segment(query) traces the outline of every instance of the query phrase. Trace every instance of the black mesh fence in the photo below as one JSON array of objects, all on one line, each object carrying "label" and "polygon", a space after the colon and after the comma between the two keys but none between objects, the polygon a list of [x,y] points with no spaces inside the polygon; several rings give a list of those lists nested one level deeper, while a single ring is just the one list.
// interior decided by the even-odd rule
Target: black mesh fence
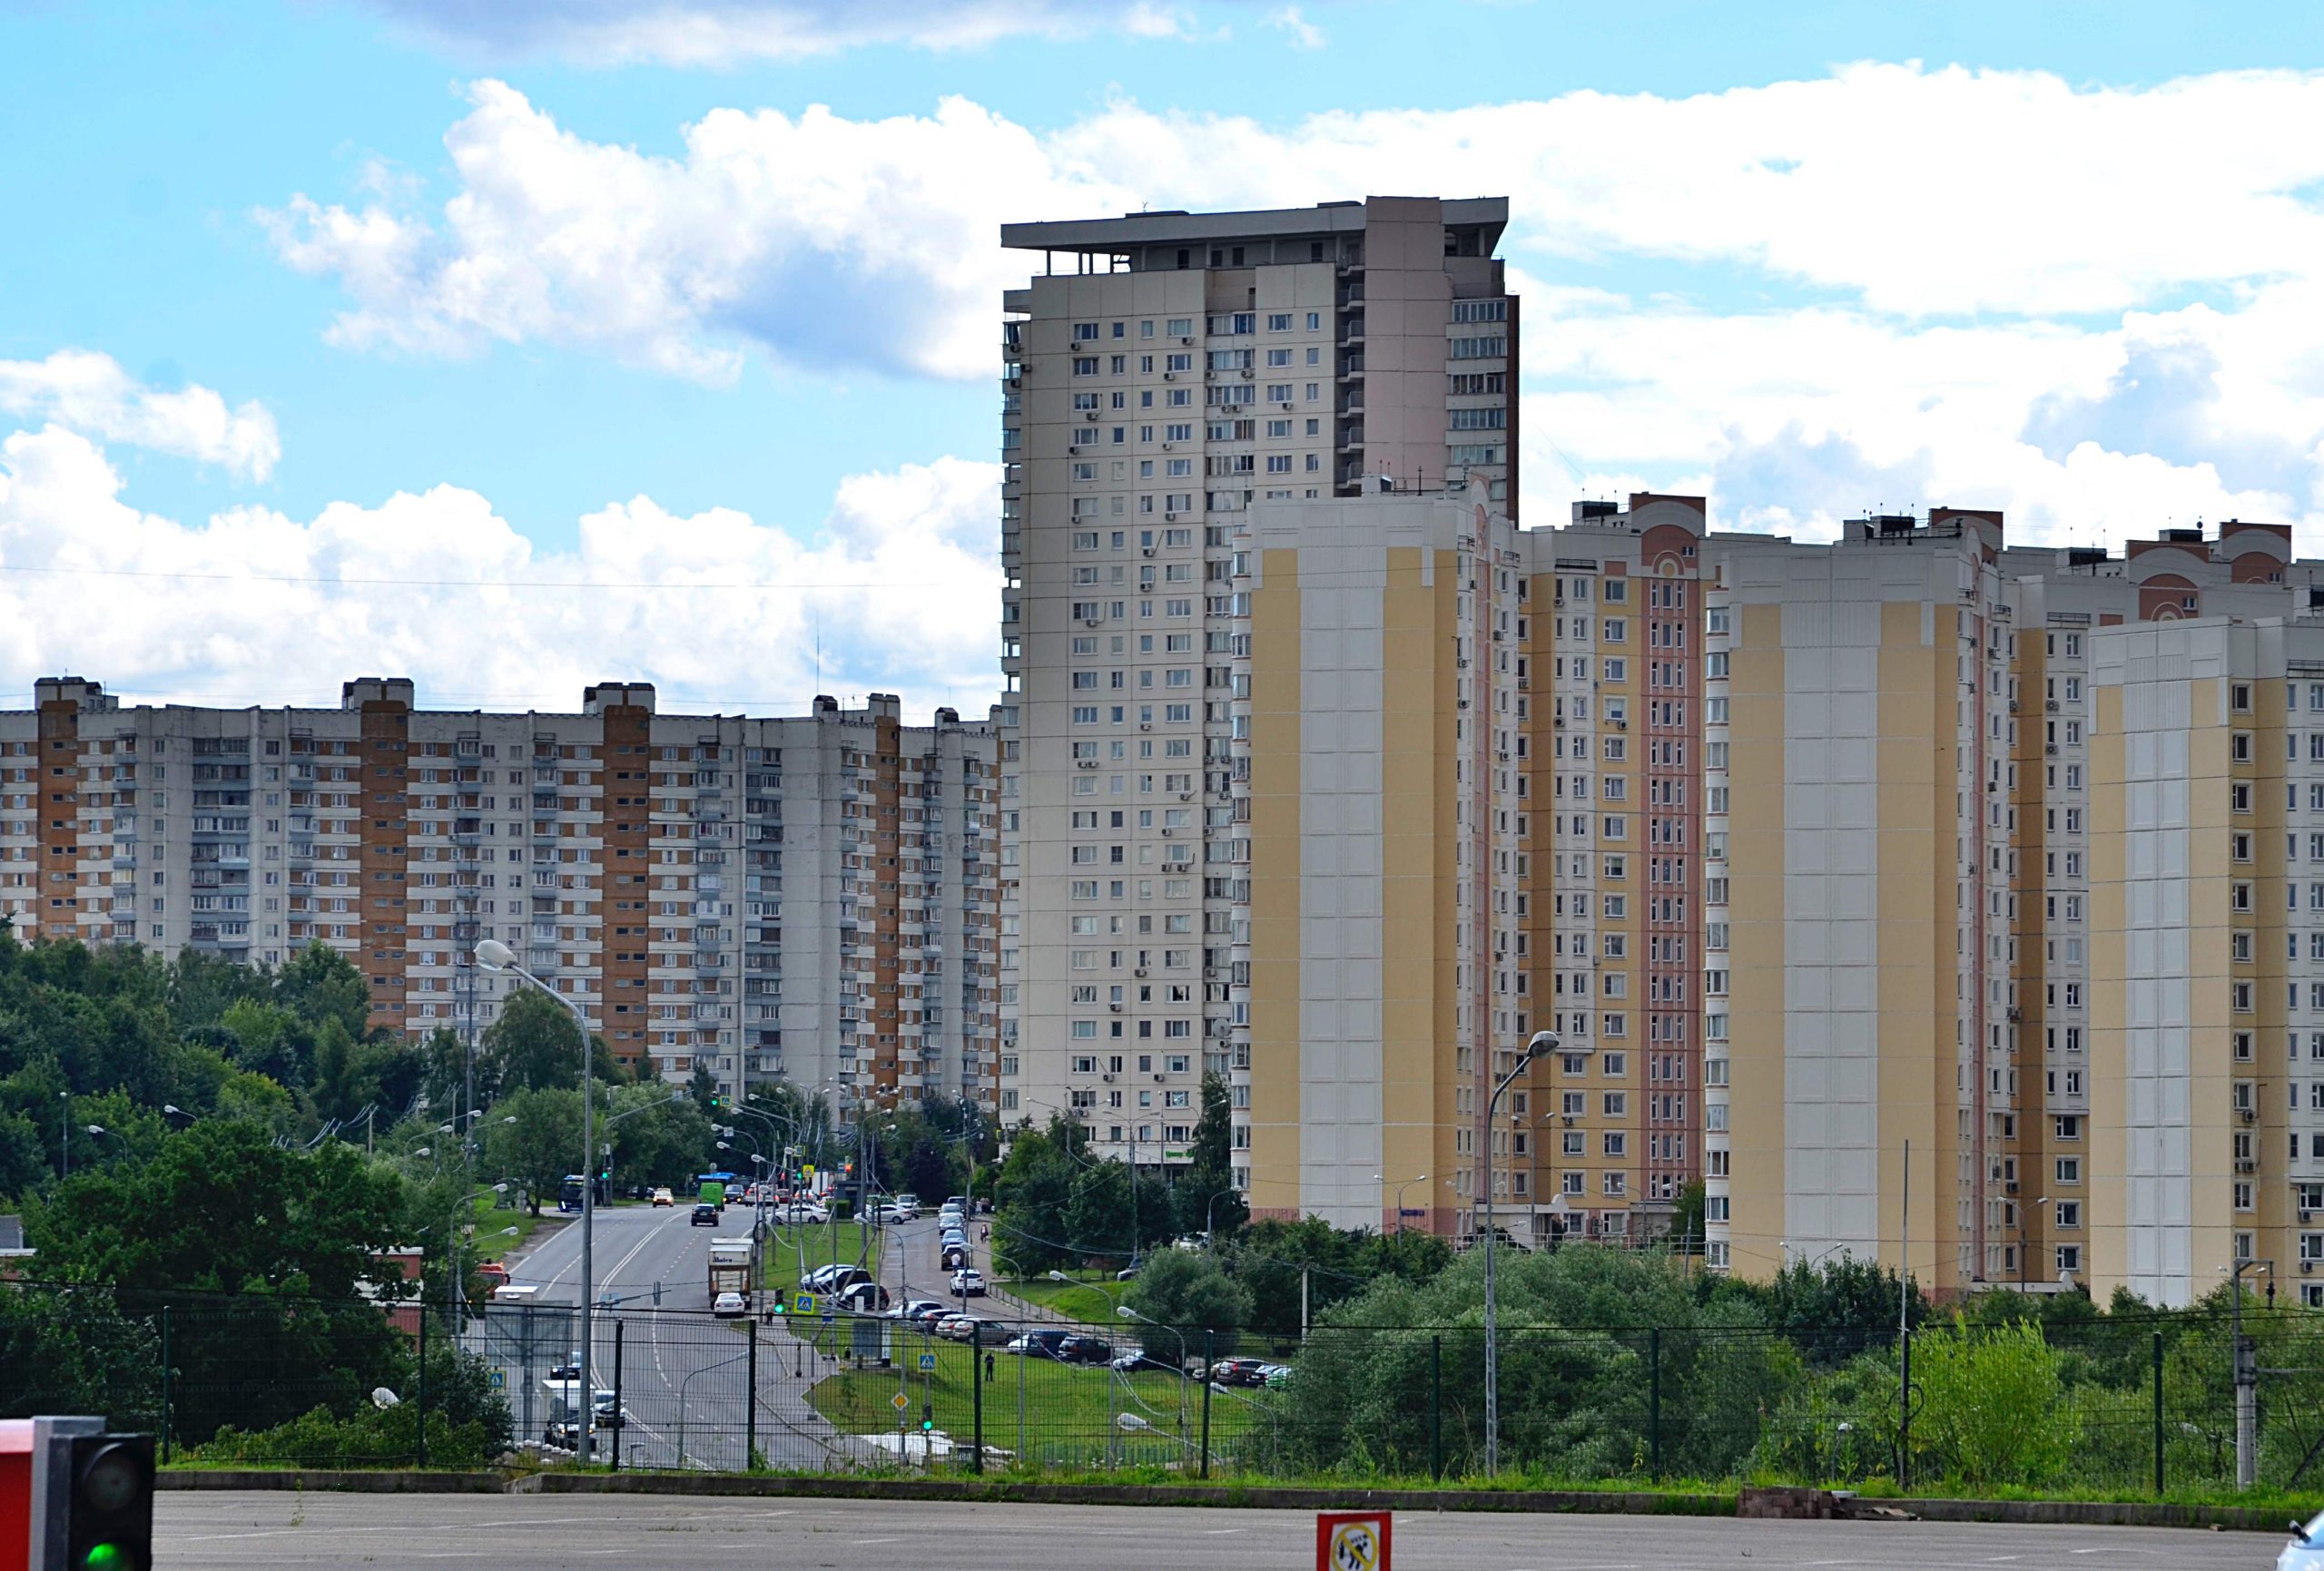
[{"label": "black mesh fence", "polygon": [[[588,1360],[572,1307],[151,1293],[20,1283],[0,1287],[0,1417],[86,1411],[159,1434],[173,1463],[355,1468],[484,1466],[516,1449],[568,1460],[587,1436],[598,1462],[628,1469],[823,1471],[901,1468],[1059,1475],[1122,1471],[1246,1479],[1474,1478],[1487,1470],[1496,1431],[1499,1468],[1545,1482],[1748,1481],[1856,1485],[1899,1478],[1907,1489],[2086,1489],[2136,1498],[2165,1487],[2227,1488],[2235,1481],[2237,1327],[2230,1318],[2179,1314],[1991,1326],[1932,1321],[1902,1343],[1893,1331],[1809,1333],[1717,1324],[1600,1330],[1503,1325],[1489,1368],[1482,1326],[1321,1326],[1282,1339],[1139,1324],[1083,1325],[992,1302],[976,1322],[921,1323],[817,1310],[731,1316],[631,1306],[597,1311]],[[2324,1483],[2324,1313],[2254,1305],[2244,1316],[2258,1482],[2288,1490]]]}]

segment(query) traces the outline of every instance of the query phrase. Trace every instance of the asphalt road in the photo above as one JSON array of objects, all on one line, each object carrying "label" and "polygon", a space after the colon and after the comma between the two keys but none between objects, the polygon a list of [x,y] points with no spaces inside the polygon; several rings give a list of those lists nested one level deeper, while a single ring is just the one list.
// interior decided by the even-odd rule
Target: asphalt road
[{"label": "asphalt road", "polygon": [[[387,1497],[168,1492],[158,1497],[156,1566],[173,1571],[241,1571],[450,1561],[515,1569],[611,1563],[629,1571],[702,1571],[708,1566],[781,1565],[787,1571],[865,1571],[866,1567],[1008,1566],[1010,1571],[1087,1571],[1095,1564],[1156,1571],[1305,1571],[1314,1565],[1314,1518],[1310,1514],[1243,1509],[1127,1508],[788,1500],[650,1499],[602,1497]],[[2282,1541],[2278,1536],[2128,1528],[2026,1527],[1980,1525],[1790,1523],[1696,1518],[1409,1513],[1394,1520],[1392,1555],[1396,1571],[1730,1571],[1750,1566],[1913,1571],[2122,1567],[2201,1570],[2270,1566]]]},{"label": "asphalt road", "polygon": [[[593,1245],[594,1286],[601,1306],[610,1298],[618,1312],[596,1317],[595,1367],[598,1386],[615,1385],[617,1321],[621,1404],[628,1417],[620,1441],[624,1467],[740,1469],[748,1463],[752,1359],[746,1326],[709,1315],[708,1252],[711,1239],[747,1236],[751,1213],[737,1204],[716,1228],[691,1225],[691,1207],[615,1206],[596,1213]],[[812,1358],[782,1328],[762,1325],[757,1330],[755,1439],[759,1453],[771,1466],[816,1469],[859,1458],[862,1451],[814,1413],[806,1393],[818,1373]],[[539,1287],[542,1304],[578,1305],[580,1237],[577,1224],[568,1224],[514,1263],[512,1282]]]}]

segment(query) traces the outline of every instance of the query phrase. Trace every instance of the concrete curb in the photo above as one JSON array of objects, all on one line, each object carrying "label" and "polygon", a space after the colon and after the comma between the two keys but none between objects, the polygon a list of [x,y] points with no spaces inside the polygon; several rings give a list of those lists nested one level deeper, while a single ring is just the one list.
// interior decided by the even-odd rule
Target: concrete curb
[{"label": "concrete curb", "polygon": [[[972,1503],[1315,1510],[1374,1508],[1422,1512],[1735,1516],[1738,1497],[1724,1494],[1679,1494],[1647,1491],[1399,1489],[1235,1485],[1117,1485],[994,1479],[690,1473],[535,1473],[510,1478],[498,1473],[170,1468],[158,1473],[157,1488],[178,1490],[447,1494],[613,1495],[673,1497],[780,1497]],[[2281,1533],[2282,1522],[2257,1508],[2140,1502],[2010,1501],[1909,1497],[1853,1500],[1857,1520],[1894,1512],[1933,1522],[2202,1528]]]},{"label": "concrete curb", "polygon": [[496,1494],[508,1491],[509,1479],[496,1472],[355,1471],[349,1470],[164,1468],[156,1472],[156,1488],[163,1490],[206,1491],[315,1491],[382,1494]]},{"label": "concrete curb", "polygon": [[1250,1507],[1301,1510],[1372,1507],[1418,1511],[1466,1510],[1731,1516],[1734,1500],[1723,1495],[1680,1495],[1630,1491],[1444,1491],[1272,1487],[1074,1484],[1001,1480],[725,1475],[541,1473],[511,1482],[510,1492],[534,1494],[601,1493],[675,1497],[704,1495],[1139,1507]]}]

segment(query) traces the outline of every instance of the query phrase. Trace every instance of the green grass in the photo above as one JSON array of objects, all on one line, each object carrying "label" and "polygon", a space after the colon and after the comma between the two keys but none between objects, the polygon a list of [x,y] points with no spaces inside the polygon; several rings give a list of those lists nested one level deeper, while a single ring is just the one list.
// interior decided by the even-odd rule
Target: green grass
[{"label": "green grass", "polygon": [[[478,1196],[473,1203],[473,1245],[481,1259],[498,1259],[529,1241],[539,1222],[521,1203],[508,1210],[496,1210],[497,1195]],[[514,1226],[517,1231],[512,1235],[503,1235],[503,1230]]]},{"label": "green grass", "polygon": [[1061,1283],[1044,1278],[995,1281],[994,1286],[1009,1296],[1046,1308],[1068,1320],[1096,1325],[1119,1325],[1116,1307],[1130,1284],[1113,1281],[1110,1276],[1084,1272],[1072,1283]]},{"label": "green grass", "polygon": [[[1043,1469],[1113,1466],[1148,1466],[1169,1469],[1194,1464],[1200,1434],[1203,1387],[1162,1370],[1144,1370],[1124,1378],[1106,1369],[1002,1353],[993,1354],[993,1378],[984,1385],[983,1431],[986,1446],[1023,1456]],[[976,1430],[972,1378],[980,1368],[971,1348],[931,1336],[902,1332],[894,1341],[897,1369],[840,1370],[814,1385],[810,1396],[820,1414],[851,1434],[893,1431],[900,1419],[891,1399],[901,1388],[909,1399],[901,1421],[915,1429],[929,1408],[936,1428],[965,1444]],[[1214,1393],[1210,1421],[1214,1453],[1253,1426],[1268,1422],[1255,1405]],[[1149,1432],[1123,1432],[1116,1425],[1116,1414],[1128,1411],[1154,1427]],[[921,1371],[921,1355],[933,1354],[935,1370]],[[1020,1439],[1019,1411],[1021,1374],[1024,1418]],[[1187,1445],[1177,1441],[1182,1412]]]}]

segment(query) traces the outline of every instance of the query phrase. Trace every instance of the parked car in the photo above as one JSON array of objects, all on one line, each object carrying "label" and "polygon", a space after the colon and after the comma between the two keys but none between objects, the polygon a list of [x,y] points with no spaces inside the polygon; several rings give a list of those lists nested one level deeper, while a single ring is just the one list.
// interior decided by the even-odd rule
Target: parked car
[{"label": "parked car", "polygon": [[891,1303],[891,1296],[885,1288],[868,1279],[853,1281],[831,1291],[831,1296],[842,1306],[857,1313],[872,1314],[886,1311]]},{"label": "parked car", "polygon": [[720,1221],[720,1208],[715,1204],[706,1203],[696,1204],[693,1209],[689,1224],[694,1226],[704,1225],[717,1226]]},{"label": "parked car", "polygon": [[744,1316],[749,1312],[747,1303],[742,1292],[725,1290],[717,1295],[713,1305],[713,1315],[722,1318],[734,1318]]},{"label": "parked car", "polygon": [[882,1224],[894,1225],[913,1220],[917,1213],[899,1205],[891,1203],[881,1206],[877,1218]]},{"label": "parked car", "polygon": [[974,1337],[988,1348],[1000,1346],[1009,1341],[1014,1332],[1014,1327],[977,1315],[950,1313],[937,1321],[932,1328],[935,1334],[950,1340],[968,1341]]},{"label": "parked car", "polygon": [[1293,1370],[1289,1367],[1277,1364],[1263,1364],[1260,1370],[1261,1383],[1268,1389],[1282,1389],[1289,1385]]},{"label": "parked car", "polygon": [[987,1290],[985,1281],[980,1272],[972,1268],[962,1268],[954,1272],[951,1280],[951,1290],[957,1296],[985,1296]]},{"label": "parked car", "polygon": [[859,1284],[874,1281],[870,1273],[862,1267],[844,1262],[819,1267],[800,1277],[800,1286],[812,1292],[840,1294]]},{"label": "parked car", "polygon": [[669,1187],[655,1187],[651,1193],[651,1204],[656,1207],[671,1207],[675,1205],[674,1193]]},{"label": "parked car", "polygon": [[781,1210],[781,1220],[795,1224],[822,1224],[830,1222],[830,1213],[822,1206],[812,1203],[795,1201]]},{"label": "parked car", "polygon": [[1103,1365],[1110,1363],[1115,1355],[1112,1344],[1101,1338],[1082,1334],[1071,1334],[1058,1349],[1057,1355],[1062,1361],[1093,1365]]},{"label": "parked car", "polygon": [[949,1306],[940,1301],[920,1300],[908,1300],[895,1306],[891,1311],[892,1318],[908,1322],[920,1321],[925,1316],[950,1312]]},{"label": "parked car", "polygon": [[1133,1349],[1115,1354],[1110,1362],[1110,1367],[1118,1372],[1131,1373],[1142,1370],[1157,1370],[1178,1375],[1184,1372],[1166,1360],[1158,1359],[1140,1350]]},{"label": "parked car", "polygon": [[1261,1360],[1249,1358],[1232,1358],[1218,1360],[1210,1368],[1211,1383],[1225,1387],[1259,1388],[1265,1383],[1262,1370],[1266,1367]]},{"label": "parked car", "polygon": [[1027,1356],[1059,1358],[1059,1350],[1073,1333],[1059,1329],[1046,1328],[1028,1331],[1006,1342],[1002,1350]]}]

